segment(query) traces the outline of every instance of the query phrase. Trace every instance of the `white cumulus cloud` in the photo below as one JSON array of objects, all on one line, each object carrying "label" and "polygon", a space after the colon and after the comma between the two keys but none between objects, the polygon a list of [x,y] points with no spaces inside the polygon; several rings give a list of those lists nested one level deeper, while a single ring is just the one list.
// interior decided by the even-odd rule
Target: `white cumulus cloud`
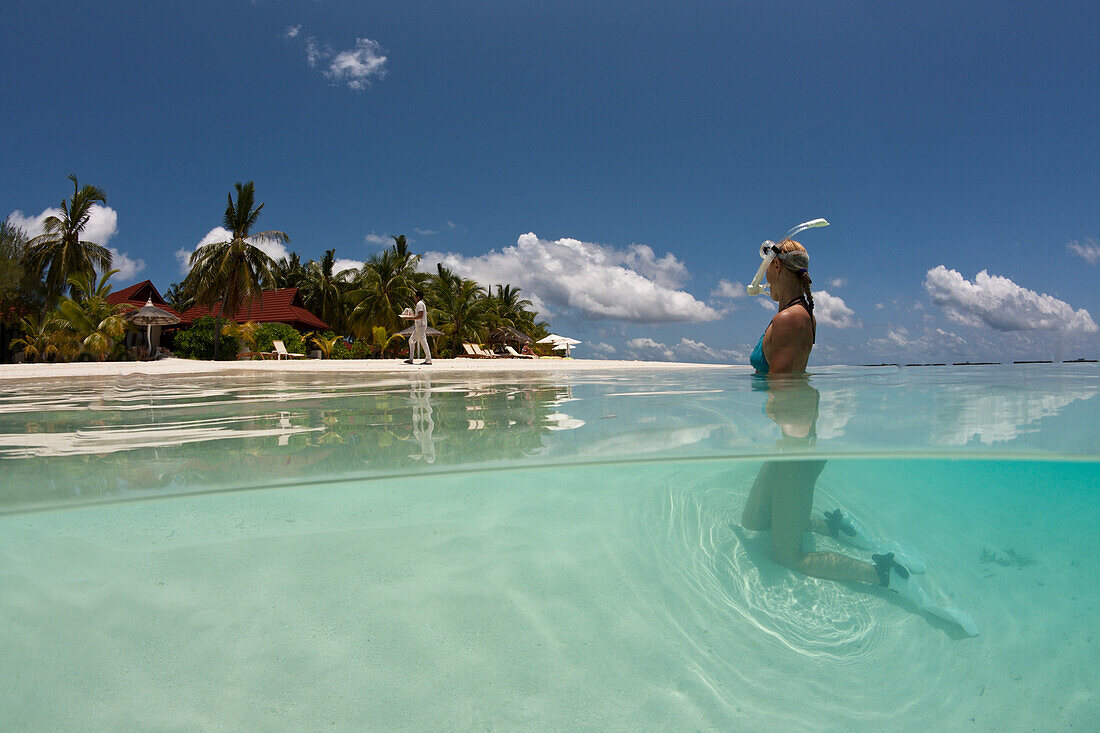
[{"label": "white cumulus cloud", "polygon": [[[112,254],[112,268],[120,271],[114,277],[118,280],[127,280],[145,269],[144,261],[130,256],[114,247],[109,247],[108,242],[118,233],[118,216],[116,211],[110,207],[96,204],[90,207],[88,220],[81,234],[82,239],[108,248]],[[12,212],[7,218],[8,222],[23,229],[30,238],[44,234],[44,221],[51,216],[61,217],[64,213],[58,208],[47,208],[36,216],[29,216],[18,210]]]},{"label": "white cumulus cloud", "polygon": [[305,49],[306,51],[307,63],[310,68],[314,68],[323,54],[322,50],[318,46],[314,38],[307,39]]},{"label": "white cumulus cloud", "polygon": [[371,244],[392,244],[393,240],[387,235],[380,235],[374,232],[372,232],[364,236],[365,242]]},{"label": "white cumulus cloud", "polygon": [[626,346],[631,350],[636,358],[640,358],[651,360],[671,361],[675,359],[675,355],[673,351],[667,347],[664,343],[658,342],[649,337],[639,337],[631,339],[626,342]]},{"label": "white cumulus cloud", "polygon": [[124,282],[131,279],[146,268],[144,260],[130,257],[127,253],[120,252],[117,248],[109,247],[112,254],[112,269],[118,270],[113,279],[114,282]]},{"label": "white cumulus cloud", "polygon": [[603,342],[592,342],[589,346],[596,353],[601,354],[614,355],[618,350],[610,344]]},{"label": "white cumulus cloud", "polygon": [[334,275],[347,270],[358,270],[363,266],[364,262],[359,260],[355,260],[346,258],[339,258],[334,261],[333,270]]},{"label": "white cumulus cloud", "polygon": [[285,29],[284,33],[284,37],[290,39],[296,38],[300,33],[302,28],[301,24],[293,26],[289,26]]},{"label": "white cumulus cloud", "polygon": [[624,249],[567,238],[551,241],[540,239],[532,232],[518,237],[516,245],[473,257],[452,253],[426,252],[421,261],[422,271],[433,272],[438,262],[458,274],[484,283],[508,283],[521,288],[541,313],[548,314],[554,308],[570,310],[585,318],[614,320],[639,323],[700,322],[717,320],[722,314],[677,286],[687,277],[686,267],[670,254],[657,258],[650,247],[636,244]]},{"label": "white cumulus cloud", "polygon": [[986,326],[999,331],[1039,330],[1095,332],[1100,330],[1088,312],[1083,308],[1075,311],[1069,304],[1050,295],[1037,293],[1018,285],[1009,278],[991,275],[984,269],[976,275],[973,282],[967,280],[958,272],[940,265],[927,272],[924,286],[933,304],[937,305],[950,320],[969,326]]},{"label": "white cumulus cloud", "polygon": [[854,318],[854,311],[846,305],[842,298],[832,295],[828,291],[823,290],[813,293],[815,309],[814,314],[819,324],[839,328],[848,328],[860,326],[860,322]]},{"label": "white cumulus cloud", "polygon": [[[311,68],[316,67],[319,61],[326,64],[322,73],[336,85],[343,84],[353,90],[360,91],[369,86],[372,78],[382,78],[387,74],[386,63],[388,59],[379,42],[366,38],[357,38],[354,48],[336,51],[327,45],[319,45],[314,37],[309,37],[305,45],[307,63]],[[289,34],[291,29],[287,28],[288,37],[294,37]]]},{"label": "white cumulus cloud", "polygon": [[[89,208],[88,220],[81,234],[83,240],[106,246],[110,239],[114,237],[118,230],[118,219],[117,212],[110,207],[96,204]],[[8,217],[8,222],[23,229],[31,239],[44,233],[44,221],[51,216],[62,217],[64,213],[58,208],[48,208],[36,216],[26,216],[19,210],[13,211]]]},{"label": "white cumulus cloud", "polygon": [[1090,264],[1094,265],[1100,262],[1100,247],[1095,240],[1089,238],[1083,244],[1075,240],[1067,243],[1067,251],[1080,257]]},{"label": "white cumulus cloud", "polygon": [[729,300],[747,297],[747,293],[745,287],[739,282],[732,282],[726,279],[721,279],[710,295],[710,299],[716,299]]},{"label": "white cumulus cloud", "polygon": [[[193,248],[182,247],[175,252],[175,257],[180,267],[181,274],[186,275],[190,270],[190,257],[197,249],[208,244],[224,242],[231,240],[232,233],[223,227],[215,227],[208,232]],[[252,241],[251,243],[274,260],[278,261],[289,256],[288,250],[282,243],[270,241]]]},{"label": "white cumulus cloud", "polygon": [[678,343],[667,345],[650,337],[637,337],[626,341],[627,356],[635,359],[657,361],[714,362],[724,363],[741,361],[745,359],[743,352],[736,350],[714,348],[702,342],[683,337]]}]

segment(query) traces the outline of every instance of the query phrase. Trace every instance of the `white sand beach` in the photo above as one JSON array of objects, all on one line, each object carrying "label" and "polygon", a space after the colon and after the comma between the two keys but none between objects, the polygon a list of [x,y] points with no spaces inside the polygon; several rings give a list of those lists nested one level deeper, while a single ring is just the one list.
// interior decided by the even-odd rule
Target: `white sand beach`
[{"label": "white sand beach", "polygon": [[729,369],[752,371],[750,366],[700,363],[541,358],[537,359],[503,358],[495,359],[435,359],[431,365],[410,365],[399,359],[341,360],[298,359],[294,360],[214,361],[170,358],[152,362],[108,362],[44,363],[0,365],[0,381],[25,379],[107,377],[130,375],[168,376],[173,375],[231,373],[354,373],[388,375],[399,373],[424,375],[435,374],[492,373],[531,374],[574,373],[589,371],[644,371],[690,369]]}]

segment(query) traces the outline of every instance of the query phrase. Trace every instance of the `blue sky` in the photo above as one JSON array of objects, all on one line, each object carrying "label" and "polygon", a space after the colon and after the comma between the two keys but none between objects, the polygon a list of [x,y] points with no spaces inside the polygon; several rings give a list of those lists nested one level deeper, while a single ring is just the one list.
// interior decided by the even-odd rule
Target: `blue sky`
[{"label": "blue sky", "polygon": [[742,362],[774,310],[767,299],[738,296],[758,265],[757,245],[803,220],[825,216],[833,226],[805,233],[822,326],[812,364],[1100,357],[1098,274],[1100,266],[1100,43],[1100,4],[1093,2],[974,3],[818,2],[349,2],[330,0],[54,3],[7,1],[0,6],[2,78],[0,214],[33,229],[44,211],[72,193],[67,173],[106,189],[109,208],[96,217],[93,234],[120,254],[118,288],[149,277],[162,289],[181,278],[179,259],[213,234],[234,181],[254,180],[265,209],[259,226],[284,230],[304,260],[334,247],[339,258],[360,262],[396,234],[407,234],[413,250],[484,282],[512,282],[537,301],[555,330],[586,341],[577,355]]}]

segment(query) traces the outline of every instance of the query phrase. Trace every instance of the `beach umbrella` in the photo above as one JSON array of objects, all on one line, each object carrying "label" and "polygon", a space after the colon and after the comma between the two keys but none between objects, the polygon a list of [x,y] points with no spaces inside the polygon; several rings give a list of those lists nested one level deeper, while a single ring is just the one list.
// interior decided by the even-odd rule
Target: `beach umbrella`
[{"label": "beach umbrella", "polygon": [[535,343],[542,344],[552,344],[553,350],[566,350],[568,356],[570,352],[570,346],[582,343],[581,341],[568,337],[563,336],[556,334],[549,335]]},{"label": "beach umbrella", "polygon": [[571,353],[571,346],[582,343],[581,341],[566,337],[561,337],[558,341],[554,343],[553,348],[555,350],[565,350],[568,357]]},{"label": "beach umbrella", "polygon": [[153,325],[172,325],[180,322],[181,318],[153,305],[150,296],[145,306],[126,314],[125,318],[137,325],[147,325],[147,347],[152,357],[151,329]]},{"label": "beach umbrella", "polygon": [[502,326],[491,333],[489,339],[490,343],[510,343],[527,344],[532,343],[532,338],[512,327],[508,326]]}]

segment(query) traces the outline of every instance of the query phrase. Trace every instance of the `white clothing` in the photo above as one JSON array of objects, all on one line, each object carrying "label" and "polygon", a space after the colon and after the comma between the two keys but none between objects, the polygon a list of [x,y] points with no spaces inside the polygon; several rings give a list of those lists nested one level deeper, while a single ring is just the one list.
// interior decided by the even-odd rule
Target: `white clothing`
[{"label": "white clothing", "polygon": [[414,331],[426,331],[426,326],[427,322],[426,317],[426,305],[422,299],[415,304],[414,315]]},{"label": "white clothing", "polygon": [[417,301],[414,310],[414,325],[413,334],[410,340],[410,347],[409,356],[410,360],[415,359],[418,348],[421,351],[423,360],[430,362],[431,356],[426,335],[427,324],[426,307],[425,302],[421,299]]}]

